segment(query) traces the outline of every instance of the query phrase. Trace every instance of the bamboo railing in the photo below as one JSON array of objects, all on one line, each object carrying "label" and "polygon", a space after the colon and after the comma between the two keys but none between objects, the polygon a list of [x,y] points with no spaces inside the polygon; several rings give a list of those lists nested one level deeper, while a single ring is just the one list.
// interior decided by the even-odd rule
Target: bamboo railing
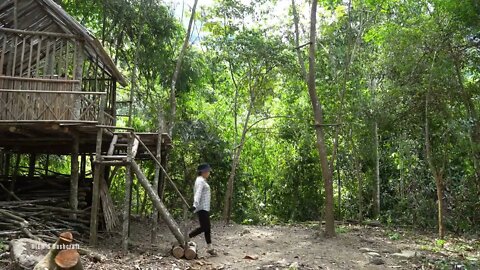
[{"label": "bamboo railing", "polygon": [[96,122],[99,115],[100,106],[106,94],[105,92],[89,92],[67,91],[24,90],[0,89],[0,122],[37,121],[58,121],[67,122],[71,121],[80,122]]}]

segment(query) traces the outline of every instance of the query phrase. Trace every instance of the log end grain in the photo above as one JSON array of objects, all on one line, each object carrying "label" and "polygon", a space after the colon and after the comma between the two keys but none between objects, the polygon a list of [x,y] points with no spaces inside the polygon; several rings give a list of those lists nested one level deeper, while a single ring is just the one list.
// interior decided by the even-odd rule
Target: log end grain
[{"label": "log end grain", "polygon": [[73,249],[66,249],[68,250],[63,250],[59,252],[55,258],[55,264],[62,269],[69,269],[79,265],[80,255],[77,250]]},{"label": "log end grain", "polygon": [[197,245],[193,242],[189,242],[185,250],[185,257],[187,260],[191,260],[196,258],[197,256]]},{"label": "log end grain", "polygon": [[183,247],[179,246],[174,246],[172,249],[172,254],[175,258],[179,259],[183,257],[184,257],[185,253],[185,251]]}]

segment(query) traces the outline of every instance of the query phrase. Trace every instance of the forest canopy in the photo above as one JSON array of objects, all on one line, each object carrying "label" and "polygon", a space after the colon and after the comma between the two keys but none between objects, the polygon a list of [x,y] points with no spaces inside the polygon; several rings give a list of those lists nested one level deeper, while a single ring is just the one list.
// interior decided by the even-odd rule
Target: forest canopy
[{"label": "forest canopy", "polygon": [[[61,0],[61,5],[98,37],[131,84],[120,91],[116,99],[127,100],[131,88],[134,92],[132,127],[139,131],[158,129],[159,117],[173,126],[174,147],[169,158],[168,170],[184,194],[190,195],[198,163],[207,162],[212,165],[212,212],[215,217],[231,218],[243,224],[266,224],[324,220],[327,197],[324,186],[325,168],[331,169],[335,220],[378,219],[386,223],[436,230],[440,218],[446,231],[458,233],[478,232],[480,221],[480,84],[480,4],[473,0],[378,0],[318,1],[314,62],[314,80],[307,83],[307,71],[311,71],[310,1],[266,0],[259,1],[217,0],[205,3],[197,8],[188,45],[175,86],[176,114],[171,115],[171,83],[186,31],[193,1],[180,2],[176,5],[150,0]],[[323,114],[322,128],[328,166],[322,167],[317,143],[319,123],[315,119],[307,86],[314,86]],[[138,184],[133,203],[135,213],[151,213],[152,207]],[[165,200],[178,215],[182,209],[179,198],[167,191]],[[123,199],[122,180],[113,186],[113,198],[119,202]],[[148,173],[154,175],[153,162]]]}]

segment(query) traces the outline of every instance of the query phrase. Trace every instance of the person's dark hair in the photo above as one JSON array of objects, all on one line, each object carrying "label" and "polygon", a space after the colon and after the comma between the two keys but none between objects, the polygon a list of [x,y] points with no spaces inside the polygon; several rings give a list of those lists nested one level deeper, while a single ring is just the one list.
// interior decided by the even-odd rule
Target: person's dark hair
[{"label": "person's dark hair", "polygon": [[203,172],[210,171],[211,169],[210,165],[206,163],[199,165],[197,168],[197,172],[199,177]]}]

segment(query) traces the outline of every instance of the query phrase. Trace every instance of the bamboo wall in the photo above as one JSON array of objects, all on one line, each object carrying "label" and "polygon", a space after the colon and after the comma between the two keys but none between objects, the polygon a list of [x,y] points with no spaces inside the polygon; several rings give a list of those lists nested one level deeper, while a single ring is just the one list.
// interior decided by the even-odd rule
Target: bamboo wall
[{"label": "bamboo wall", "polygon": [[37,32],[0,28],[0,121],[85,121],[92,122],[97,121],[102,97],[107,99],[107,111],[113,116],[109,118],[109,124],[114,123],[115,91],[115,82],[91,59],[85,59],[83,43],[73,35],[68,34]]}]

